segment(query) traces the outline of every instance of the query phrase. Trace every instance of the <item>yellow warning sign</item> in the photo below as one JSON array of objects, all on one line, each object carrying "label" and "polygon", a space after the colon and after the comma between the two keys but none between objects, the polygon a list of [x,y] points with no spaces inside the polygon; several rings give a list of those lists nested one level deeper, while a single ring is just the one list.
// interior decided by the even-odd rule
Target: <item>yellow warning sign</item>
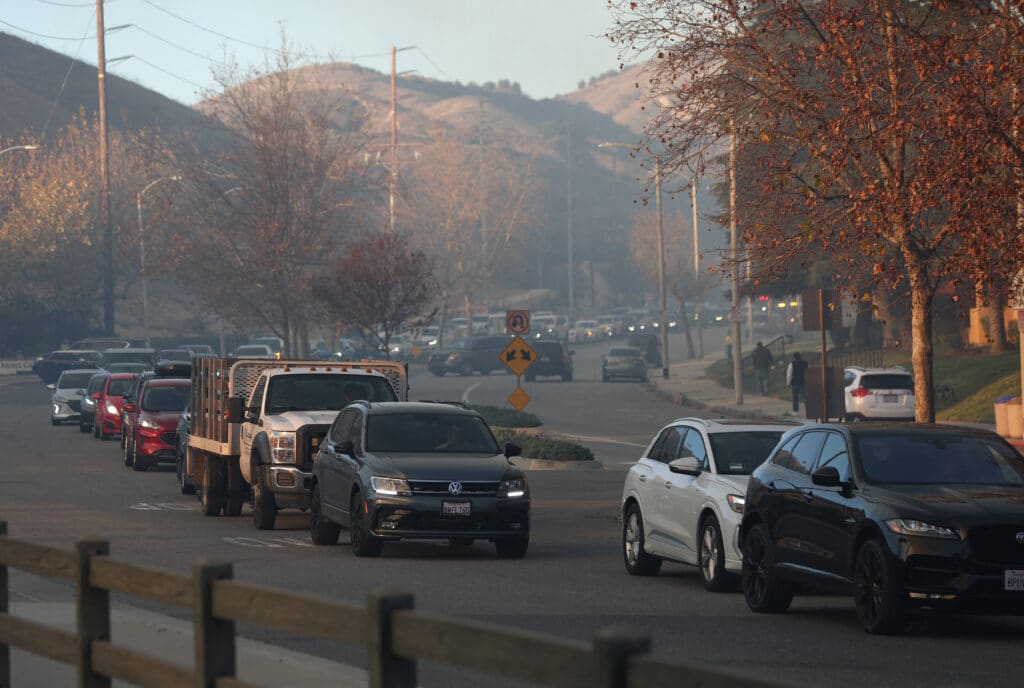
[{"label": "yellow warning sign", "polygon": [[508,400],[511,406],[517,410],[521,411],[529,402],[531,398],[530,395],[520,388],[518,387],[509,395]]},{"label": "yellow warning sign", "polygon": [[515,375],[520,376],[531,366],[536,357],[536,353],[522,337],[515,336],[500,354],[500,359]]}]

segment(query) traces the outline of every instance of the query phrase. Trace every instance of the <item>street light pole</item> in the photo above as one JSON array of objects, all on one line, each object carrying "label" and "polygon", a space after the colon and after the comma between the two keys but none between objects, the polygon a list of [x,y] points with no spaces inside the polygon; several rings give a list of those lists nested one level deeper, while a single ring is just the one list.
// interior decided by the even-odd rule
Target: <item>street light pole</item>
[{"label": "street light pole", "polygon": [[740,298],[738,231],[736,212],[737,195],[736,182],[736,146],[735,123],[730,121],[729,158],[730,256],[732,264],[731,295],[732,299],[731,320],[733,345],[732,350],[733,378],[735,394],[735,404],[743,405],[742,368],[741,327],[739,318]]},{"label": "street light pole", "polygon": [[395,212],[398,165],[397,152],[398,140],[397,117],[397,53],[415,48],[417,46],[407,46],[400,49],[393,45],[391,51],[391,76],[390,85],[391,107],[391,163],[389,193],[389,228],[392,233],[395,229]]},{"label": "street light pole", "polygon": [[148,282],[145,257],[144,228],[142,210],[142,197],[151,188],[161,182],[169,180],[180,181],[181,177],[175,176],[158,178],[148,183],[137,195],[137,216],[139,236],[140,264],[140,273],[142,308],[142,325],[146,345],[150,346],[148,307]]}]

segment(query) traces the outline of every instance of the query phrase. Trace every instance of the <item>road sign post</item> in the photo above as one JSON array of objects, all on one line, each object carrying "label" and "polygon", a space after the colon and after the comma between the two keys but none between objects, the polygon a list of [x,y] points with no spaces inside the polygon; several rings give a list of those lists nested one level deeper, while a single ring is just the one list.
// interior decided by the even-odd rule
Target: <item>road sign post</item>
[{"label": "road sign post", "polygon": [[[536,359],[536,353],[524,339],[517,335],[512,339],[499,356],[503,363],[516,375],[517,381],[516,388],[508,398],[509,403],[517,410],[522,410],[528,403],[531,397],[521,387],[521,376],[533,363]],[[510,316],[507,320],[507,325],[511,327],[513,320]],[[528,330],[529,320],[528,311],[526,314],[526,326]],[[516,320],[516,325],[522,325],[521,321]]]},{"label": "road sign post", "polygon": [[510,310],[506,312],[506,333],[514,335],[521,335],[528,334],[530,330],[530,312],[527,310]]}]

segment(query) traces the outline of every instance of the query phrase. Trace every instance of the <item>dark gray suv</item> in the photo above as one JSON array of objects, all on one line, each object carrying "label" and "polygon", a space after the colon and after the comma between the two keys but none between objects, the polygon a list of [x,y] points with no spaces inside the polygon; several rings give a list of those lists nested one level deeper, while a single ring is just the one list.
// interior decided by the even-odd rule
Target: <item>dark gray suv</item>
[{"label": "dark gray suv", "polygon": [[458,339],[446,350],[432,353],[428,360],[428,368],[434,375],[442,376],[449,372],[464,375],[471,375],[475,372],[487,374],[494,370],[509,372],[501,359],[501,354],[511,341],[509,336],[479,336]]}]

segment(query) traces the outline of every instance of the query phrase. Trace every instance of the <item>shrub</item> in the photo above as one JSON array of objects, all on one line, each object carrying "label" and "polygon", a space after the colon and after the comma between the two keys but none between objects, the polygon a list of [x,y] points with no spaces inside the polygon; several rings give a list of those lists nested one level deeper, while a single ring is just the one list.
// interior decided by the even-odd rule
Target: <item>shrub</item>
[{"label": "shrub", "polygon": [[500,427],[495,429],[495,434],[500,444],[512,442],[520,446],[523,450],[522,455],[527,458],[560,461],[594,461],[594,456],[590,449],[574,441],[517,432],[513,429]]},{"label": "shrub", "polygon": [[471,408],[481,414],[489,425],[493,427],[520,428],[528,428],[540,427],[543,422],[534,414],[505,407],[500,407],[480,405],[472,405]]}]

